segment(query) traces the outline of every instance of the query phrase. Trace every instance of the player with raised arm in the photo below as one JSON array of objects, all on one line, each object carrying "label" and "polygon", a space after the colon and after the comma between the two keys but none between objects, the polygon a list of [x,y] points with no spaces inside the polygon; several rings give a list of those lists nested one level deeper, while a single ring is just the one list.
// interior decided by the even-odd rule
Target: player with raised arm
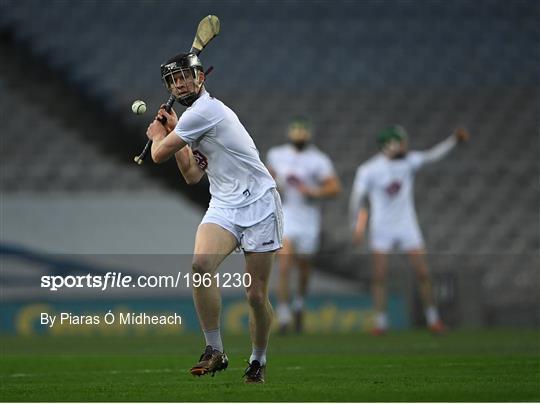
[{"label": "player with raised arm", "polygon": [[[427,151],[408,151],[407,134],[401,126],[392,126],[380,132],[377,139],[382,151],[357,169],[350,201],[350,211],[355,223],[353,239],[358,245],[364,240],[369,216],[370,243],[373,259],[373,270],[372,293],[376,313],[375,328],[371,331],[376,335],[382,335],[389,327],[386,312],[386,279],[388,254],[396,247],[407,253],[417,275],[428,328],[435,333],[443,332],[445,327],[439,316],[432,293],[432,286],[425,255],[424,242],[418,223],[414,203],[414,179],[416,172],[426,164],[436,162],[448,154],[458,143],[469,140],[469,134],[465,129],[459,128],[449,137]],[[365,204],[366,196],[370,203],[370,214]]]},{"label": "player with raised arm", "polygon": [[[288,132],[289,143],[271,148],[268,153],[267,166],[276,180],[280,194],[283,198],[284,224],[284,234],[283,249],[278,253],[279,271],[278,300],[277,316],[281,333],[285,333],[294,317],[296,331],[301,332],[305,298],[308,287],[312,256],[318,250],[321,216],[319,202],[321,198],[333,197],[340,192],[341,186],[330,158],[311,143],[312,131],[311,125],[305,118],[296,118],[289,123]],[[299,271],[298,293],[292,301],[292,312],[290,304],[290,269],[296,264]]]},{"label": "player with raised arm", "polygon": [[[175,96],[177,101],[188,108],[178,119],[173,109],[169,114],[163,107],[159,110],[155,120],[148,126],[147,135],[152,142],[151,155],[154,162],[161,163],[174,156],[180,171],[188,184],[196,184],[205,173],[209,178],[211,199],[208,209],[197,230],[192,268],[195,273],[214,275],[222,261],[238,247],[243,249],[246,263],[245,271],[251,275],[251,285],[246,288],[252,346],[252,353],[244,377],[246,383],[264,383],[267,345],[273,316],[273,312],[268,296],[268,282],[276,250],[282,247],[282,215],[280,198],[276,190],[275,182],[260,158],[254,142],[234,112],[220,101],[210,96],[204,85],[205,78],[201,62],[194,53],[175,55],[161,67],[161,76],[168,91]],[[228,360],[223,347],[220,329],[221,293],[213,282],[209,287],[193,287],[193,296],[195,305],[206,342],[206,347],[198,362],[191,370],[192,374],[198,376],[215,373],[228,367]],[[159,121],[166,117],[165,125]]]}]

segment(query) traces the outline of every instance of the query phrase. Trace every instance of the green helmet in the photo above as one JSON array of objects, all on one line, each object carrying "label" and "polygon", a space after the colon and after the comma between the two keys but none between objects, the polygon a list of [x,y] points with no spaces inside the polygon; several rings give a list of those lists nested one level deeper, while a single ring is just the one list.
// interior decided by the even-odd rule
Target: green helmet
[{"label": "green helmet", "polygon": [[295,116],[297,117],[293,117],[289,123],[288,128],[291,129],[297,129],[297,128],[306,130],[311,131],[313,127],[311,122],[308,118],[301,116]]},{"label": "green helmet", "polygon": [[407,139],[407,133],[403,127],[399,125],[395,125],[388,127],[381,131],[377,135],[377,141],[381,148],[386,144],[391,141],[398,141],[400,142]]}]

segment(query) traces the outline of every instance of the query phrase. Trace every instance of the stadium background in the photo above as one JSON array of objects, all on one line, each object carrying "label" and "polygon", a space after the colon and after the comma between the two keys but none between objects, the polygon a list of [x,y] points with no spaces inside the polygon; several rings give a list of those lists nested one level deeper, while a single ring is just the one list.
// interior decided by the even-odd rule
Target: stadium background
[{"label": "stadium background", "polygon": [[[369,299],[370,261],[366,250],[352,247],[346,208],[356,166],[377,152],[374,136],[380,128],[397,122],[409,129],[412,149],[425,149],[447,136],[459,124],[471,130],[473,140],[439,163],[422,171],[416,181],[417,209],[426,240],[443,318],[454,328],[513,326],[537,329],[540,323],[539,110],[539,3],[534,1],[158,1],[0,1],[1,261],[2,319],[0,331],[4,334],[170,334],[197,329],[189,290],[110,291],[68,290],[53,293],[38,286],[42,274],[101,274],[109,270],[148,274],[188,271],[195,230],[208,200],[207,182],[191,187],[184,185],[174,164],[137,166],[131,161],[145,144],[145,130],[151,115],[167,97],[159,78],[159,64],[171,55],[188,48],[198,21],[208,13],[220,16],[222,32],[201,56],[205,67],[215,67],[207,82],[208,91],[233,108],[253,137],[263,157],[271,146],[284,142],[287,120],[300,113],[313,119],[317,145],[332,157],[345,192],[338,198],[324,203],[323,245],[317,257],[313,293],[308,302],[308,332],[353,332],[366,329],[370,323]],[[50,330],[38,323],[41,310],[102,313],[113,310],[179,312],[186,317],[183,327],[139,330],[69,327]],[[396,255],[391,262],[391,315],[395,328],[422,326],[422,315],[408,263]],[[230,332],[246,332],[246,311],[241,290],[225,290],[225,328]],[[134,99],[145,99],[150,111],[142,117],[131,114],[130,105]],[[240,256],[232,256],[222,271],[236,272],[242,269]]]}]

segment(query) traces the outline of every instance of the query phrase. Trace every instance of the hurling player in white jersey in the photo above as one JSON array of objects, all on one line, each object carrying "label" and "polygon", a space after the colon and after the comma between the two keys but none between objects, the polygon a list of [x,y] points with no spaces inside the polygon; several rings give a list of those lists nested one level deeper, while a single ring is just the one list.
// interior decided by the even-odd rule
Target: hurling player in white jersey
[{"label": "hurling player in white jersey", "polygon": [[[373,271],[372,293],[376,314],[375,327],[372,331],[376,336],[385,332],[389,326],[386,313],[386,278],[388,254],[396,247],[407,253],[417,275],[428,328],[435,333],[443,332],[445,327],[440,318],[433,299],[431,282],[425,256],[424,242],[418,223],[414,203],[414,179],[416,172],[426,164],[438,161],[445,156],[460,142],[467,141],[470,135],[466,130],[459,128],[448,138],[426,151],[408,151],[407,134],[401,126],[392,126],[378,133],[378,141],[382,151],[357,169],[350,201],[351,216],[355,219],[354,241],[359,244],[364,240],[369,216],[370,246],[373,256]],[[370,214],[365,203],[366,196],[370,203]]]},{"label": "hurling player in white jersey", "polygon": [[[296,332],[301,332],[305,298],[307,292],[312,256],[318,250],[321,216],[319,199],[335,196],[340,192],[341,187],[330,158],[311,143],[312,131],[311,125],[305,118],[296,118],[290,122],[288,130],[289,143],[271,148],[267,156],[267,165],[278,185],[278,189],[283,199],[284,225],[283,249],[278,254],[279,270],[278,301],[277,315],[281,333],[286,332],[294,316]],[[299,270],[298,292],[292,302],[292,312],[290,307],[289,276],[290,268],[296,265]]]},{"label": "hurling player in white jersey", "polygon": [[[233,111],[206,91],[204,85],[205,78],[200,60],[195,54],[178,54],[161,66],[162,79],[169,92],[174,95],[178,102],[188,107],[178,119],[174,111],[168,113],[163,107],[148,128],[147,135],[153,142],[151,150],[152,159],[159,164],[174,156],[180,171],[188,184],[196,184],[206,173],[209,179],[211,198],[210,205],[197,230],[192,270],[196,273],[213,275],[222,261],[238,247],[243,248],[246,264],[245,271],[251,275],[251,283],[246,289],[249,306],[252,353],[244,377],[245,383],[263,383],[266,364],[266,352],[273,313],[268,297],[268,282],[276,250],[282,247],[282,217],[281,204],[274,180],[260,159],[258,151],[252,139]],[[221,295],[213,281],[210,287],[193,287],[194,301],[206,342],[206,347],[198,362],[191,370],[192,374],[198,376],[224,370],[228,364],[220,333]],[[166,117],[165,125],[159,121]]]}]

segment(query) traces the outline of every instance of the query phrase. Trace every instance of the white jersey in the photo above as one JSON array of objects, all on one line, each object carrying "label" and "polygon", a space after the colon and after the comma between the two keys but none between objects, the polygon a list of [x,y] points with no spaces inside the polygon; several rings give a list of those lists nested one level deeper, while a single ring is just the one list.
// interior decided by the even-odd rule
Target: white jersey
[{"label": "white jersey", "polygon": [[306,197],[296,188],[300,182],[309,187],[320,186],[324,180],[335,175],[334,167],[328,156],[312,145],[307,146],[304,150],[298,151],[291,143],[271,148],[268,153],[267,164],[275,173],[278,189],[282,198],[285,224],[286,229],[290,223],[298,223],[302,228],[319,230],[320,224],[320,207],[317,201]]},{"label": "white jersey", "polygon": [[358,167],[354,181],[350,204],[350,211],[355,219],[361,203],[365,196],[369,197],[371,211],[369,225],[372,233],[406,232],[408,231],[419,232],[417,218],[414,203],[414,179],[416,171],[427,163],[437,161],[446,155],[456,144],[456,139],[452,136],[429,150],[424,152],[414,151],[410,152],[402,159],[389,159],[384,154],[380,153]]},{"label": "white jersey", "polygon": [[211,196],[210,207],[237,208],[247,206],[262,197],[268,189],[275,187],[275,182],[265,166],[260,160],[259,153],[252,139],[233,111],[220,101],[210,96],[204,89],[202,95],[181,115],[175,128],[175,133],[190,146],[199,166],[205,171],[208,176]]}]

